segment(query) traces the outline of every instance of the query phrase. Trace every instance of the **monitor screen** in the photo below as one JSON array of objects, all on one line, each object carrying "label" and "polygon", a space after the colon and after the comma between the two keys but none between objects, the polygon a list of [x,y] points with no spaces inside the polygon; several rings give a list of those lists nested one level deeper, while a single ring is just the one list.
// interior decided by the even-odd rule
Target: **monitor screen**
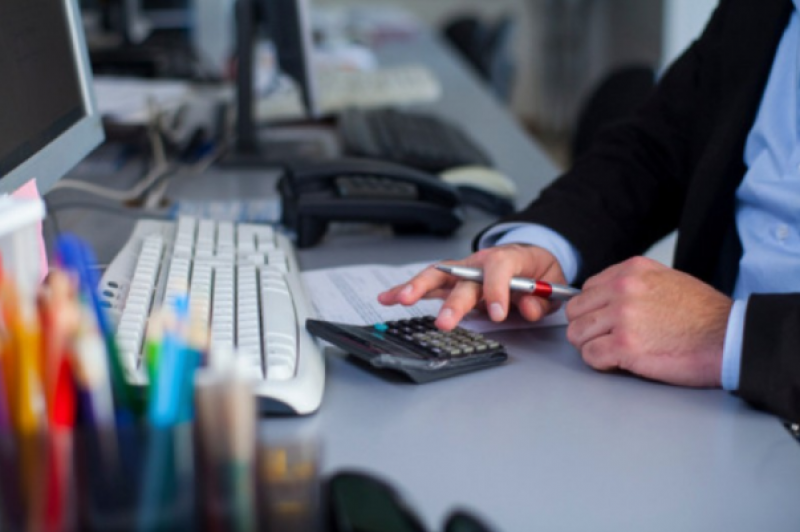
[{"label": "monitor screen", "polygon": [[102,125],[94,102],[84,36],[76,0],[4,0],[0,5],[0,136],[0,193],[10,192],[35,177],[42,193],[101,142],[103,137]]}]

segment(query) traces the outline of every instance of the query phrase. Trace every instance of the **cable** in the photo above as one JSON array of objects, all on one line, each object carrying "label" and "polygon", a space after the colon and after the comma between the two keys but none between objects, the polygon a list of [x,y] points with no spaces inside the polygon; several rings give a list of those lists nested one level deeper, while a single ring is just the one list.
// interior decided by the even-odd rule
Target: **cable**
[{"label": "cable", "polygon": [[135,186],[128,190],[117,190],[80,180],[62,179],[52,187],[51,191],[71,189],[81,191],[114,201],[124,202],[136,200],[152,186],[169,173],[173,169],[167,160],[163,140],[159,134],[158,115],[151,107],[151,122],[147,130],[153,154],[154,165]]},{"label": "cable", "polygon": [[150,192],[144,200],[143,204],[145,209],[155,209],[161,202],[169,184],[183,178],[190,178],[202,174],[215,162],[221,157],[226,149],[221,141],[215,148],[194,163],[178,170],[172,174],[170,181],[164,180],[158,185],[152,188]]},{"label": "cable", "polygon": [[42,196],[42,201],[44,202],[47,215],[47,219],[52,223],[48,224],[43,224],[43,228],[49,228],[52,232],[52,241],[55,242],[61,234],[60,225],[52,207],[52,203],[46,196]]},{"label": "cable", "polygon": [[105,199],[122,202],[132,201],[140,197],[142,193],[154,184],[161,178],[167,175],[169,168],[159,167],[155,167],[132,189],[125,191],[120,191],[82,181],[74,180],[62,180],[50,190],[64,190],[69,189],[82,191]]}]

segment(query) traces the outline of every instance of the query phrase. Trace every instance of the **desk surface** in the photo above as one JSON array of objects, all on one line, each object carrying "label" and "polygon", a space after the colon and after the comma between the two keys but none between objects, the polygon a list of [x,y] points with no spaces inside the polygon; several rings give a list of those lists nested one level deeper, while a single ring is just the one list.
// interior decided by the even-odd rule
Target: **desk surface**
[{"label": "desk surface", "polygon": [[[329,356],[325,398],[319,413],[305,418],[266,419],[262,430],[282,438],[317,438],[321,445],[323,472],[355,467],[375,472],[399,487],[432,530],[440,529],[445,514],[456,507],[471,508],[502,532],[561,531],[796,531],[800,525],[800,449],[775,418],[748,408],[743,402],[721,391],[684,389],[652,383],[628,376],[598,374],[583,364],[578,353],[566,342],[564,328],[507,332],[498,337],[507,345],[511,360],[501,367],[423,386],[382,380],[354,366],[335,353]],[[424,59],[441,77],[446,97],[430,109],[465,126],[487,149],[502,170],[515,178],[520,187],[520,206],[532,198],[557,171],[497,102],[491,99],[465,67],[437,43],[425,38],[408,46],[381,50],[387,63]],[[489,219],[475,214],[454,239],[392,238],[383,230],[343,231],[331,235],[319,247],[299,253],[304,268],[371,262],[409,262],[467,255],[471,238]],[[111,257],[130,224],[99,214],[65,217],[61,223],[89,236],[97,246],[101,261]],[[271,181],[262,175],[223,186],[231,191],[264,190]],[[176,183],[173,193],[188,192],[187,184]],[[101,230],[108,219],[113,231]],[[190,190],[202,190],[194,180]]]}]

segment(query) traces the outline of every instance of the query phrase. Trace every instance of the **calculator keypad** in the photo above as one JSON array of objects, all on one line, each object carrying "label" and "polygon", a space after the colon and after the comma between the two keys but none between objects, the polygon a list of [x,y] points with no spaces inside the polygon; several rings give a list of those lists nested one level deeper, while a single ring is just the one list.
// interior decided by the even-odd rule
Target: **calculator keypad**
[{"label": "calculator keypad", "polygon": [[386,322],[385,324],[376,324],[375,329],[379,330],[412,347],[416,351],[423,351],[429,356],[440,358],[454,358],[494,351],[502,347],[499,342],[486,338],[482,334],[457,327],[450,331],[439,330],[434,324],[435,318],[428,316],[419,318]]},{"label": "calculator keypad", "polygon": [[371,325],[354,325],[310,319],[306,321],[306,328],[314,335],[333,344],[376,370],[400,373],[419,384],[425,383],[473,371],[500,365],[507,360],[508,355],[501,344],[478,333],[460,327],[450,331],[442,331],[436,328],[434,317],[428,316],[403,320],[382,322]]}]

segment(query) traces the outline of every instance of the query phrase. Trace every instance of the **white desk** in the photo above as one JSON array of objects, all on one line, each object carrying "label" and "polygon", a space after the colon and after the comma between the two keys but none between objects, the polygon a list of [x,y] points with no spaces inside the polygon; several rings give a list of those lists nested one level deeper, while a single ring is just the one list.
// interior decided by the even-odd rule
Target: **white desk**
[{"label": "white desk", "polygon": [[[439,530],[445,513],[457,506],[471,508],[502,532],[605,531],[794,532],[800,528],[800,448],[774,417],[755,411],[723,391],[680,389],[621,375],[603,375],[585,366],[576,351],[566,342],[563,328],[507,332],[498,337],[507,345],[511,360],[501,367],[422,386],[382,380],[336,355],[329,356],[326,394],[320,412],[307,418],[265,419],[262,430],[272,435],[319,438],[322,448],[322,467],[326,473],[345,468],[366,469],[387,479],[404,493],[432,530]],[[555,169],[515,123],[464,68],[436,42],[424,39],[405,48],[381,51],[386,61],[424,60],[441,76],[446,98],[429,109],[465,125],[487,149],[501,168],[519,182],[521,206],[555,175]],[[392,238],[380,230],[330,235],[319,247],[300,252],[303,268],[366,262],[403,262],[461,256],[469,252],[470,238],[489,219],[474,215],[454,239]],[[112,255],[128,223],[100,213],[60,219],[94,240],[102,261]],[[237,190],[265,191],[275,177],[254,178]],[[200,190],[198,180],[190,188]]]}]

